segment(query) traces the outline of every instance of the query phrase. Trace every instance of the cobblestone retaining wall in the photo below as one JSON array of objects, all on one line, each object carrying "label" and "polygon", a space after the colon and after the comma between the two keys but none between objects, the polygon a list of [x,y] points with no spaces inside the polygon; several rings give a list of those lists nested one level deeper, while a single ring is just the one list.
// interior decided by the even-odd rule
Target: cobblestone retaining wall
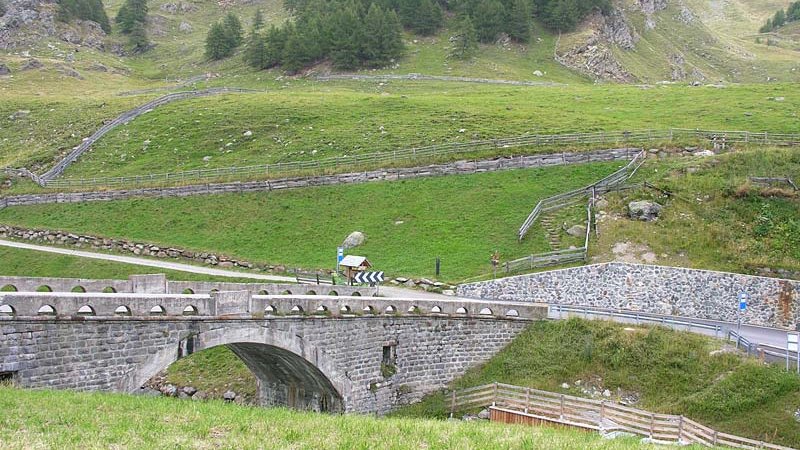
[{"label": "cobblestone retaining wall", "polygon": [[738,294],[745,291],[749,297],[747,310],[742,313],[742,323],[763,326],[795,329],[800,318],[800,282],[790,280],[702,270],[611,262],[461,285],[457,290],[457,295],[474,298],[553,303],[611,309],[621,309],[732,322],[737,322]]}]

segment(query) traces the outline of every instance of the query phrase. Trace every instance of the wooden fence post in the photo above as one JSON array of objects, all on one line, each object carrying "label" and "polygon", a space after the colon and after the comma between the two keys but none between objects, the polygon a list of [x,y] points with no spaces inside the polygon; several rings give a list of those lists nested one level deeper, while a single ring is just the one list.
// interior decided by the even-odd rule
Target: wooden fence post
[{"label": "wooden fence post", "polygon": [[526,413],[528,413],[529,409],[530,401],[530,388],[529,386],[526,390],[526,397],[524,411]]},{"label": "wooden fence post", "polygon": [[599,425],[601,433],[604,429],[603,422],[604,424],[605,414],[605,401],[601,401],[600,416]]},{"label": "wooden fence post", "polygon": [[456,393],[454,390],[452,393],[451,405],[451,409],[450,418],[453,418],[455,410],[456,404]]},{"label": "wooden fence post", "polygon": [[683,436],[683,430],[684,420],[684,416],[680,415],[682,416],[679,416],[678,438],[678,441],[681,441]]},{"label": "wooden fence post", "polygon": [[654,413],[651,413],[650,422],[650,437],[652,440],[654,435],[655,421],[655,417]]},{"label": "wooden fence post", "polygon": [[492,406],[496,406],[497,402],[498,390],[498,383],[496,382],[494,383],[493,392],[493,397]]},{"label": "wooden fence post", "polygon": [[560,397],[560,419],[563,419],[564,413],[564,394],[561,394]]}]

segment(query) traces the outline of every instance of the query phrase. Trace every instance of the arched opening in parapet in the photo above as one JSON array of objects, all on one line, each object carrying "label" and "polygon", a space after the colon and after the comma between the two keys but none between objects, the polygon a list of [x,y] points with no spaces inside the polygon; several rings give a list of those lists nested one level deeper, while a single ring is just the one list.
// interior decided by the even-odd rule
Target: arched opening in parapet
[{"label": "arched opening in parapet", "polygon": [[103,288],[102,293],[117,293],[117,291],[115,288],[111,286],[106,286],[108,287]]},{"label": "arched opening in parapet", "polygon": [[[181,392],[212,399],[221,399],[227,391],[235,393],[235,402],[269,407],[278,406],[321,412],[344,412],[343,387],[328,377],[321,367],[317,367],[294,351],[277,346],[258,342],[226,342],[218,343],[213,338],[207,343],[210,347],[204,348],[204,338],[186,338],[180,343],[176,361],[174,356],[166,366],[156,367],[156,372],[143,385],[151,389],[161,390],[169,385],[177,387],[176,397]],[[203,367],[204,379],[193,378],[191,387],[199,392],[187,388],[186,373],[196,372],[197,367]]]},{"label": "arched opening in parapet", "polygon": [[277,313],[277,309],[274,305],[270,305],[268,304],[265,308],[265,314],[268,315],[273,315]]},{"label": "arched opening in parapet", "polygon": [[345,304],[340,307],[340,313],[345,314],[351,314],[352,312],[351,308],[350,306]]},{"label": "arched opening in parapet", "polygon": [[407,312],[410,314],[420,314],[420,309],[419,307],[415,305],[412,305],[408,308]]},{"label": "arched opening in parapet", "polygon": [[86,291],[87,290],[83,287],[79,285],[74,287],[71,290],[71,292],[76,293],[85,293]]},{"label": "arched opening in parapet", "polygon": [[384,313],[387,314],[395,314],[397,313],[397,309],[396,307],[392,305],[389,305],[385,308]]},{"label": "arched opening in parapet", "polygon": [[304,310],[302,306],[298,305],[296,305],[291,308],[290,313],[292,315],[302,315],[304,314]]},{"label": "arched opening in parapet", "polygon": [[519,313],[518,311],[514,309],[511,309],[507,311],[505,315],[508,317],[519,317]]},{"label": "arched opening in parapet", "polygon": [[56,311],[54,307],[46,304],[40,307],[37,312],[37,315],[42,316],[56,316]]},{"label": "arched opening in parapet", "polygon": [[194,294],[194,291],[192,289],[188,288],[187,288],[182,291],[182,294],[186,295],[190,295]]},{"label": "arched opening in parapet", "polygon": [[4,305],[0,305],[0,317],[5,316],[7,317],[10,316],[12,317],[16,315],[16,311],[15,310],[11,305],[3,304]]},{"label": "arched opening in parapet", "polygon": [[152,316],[161,316],[166,315],[166,311],[164,307],[160,305],[155,305],[157,306],[153,306],[148,313]]},{"label": "arched opening in parapet", "polygon": [[339,295],[337,291],[333,290],[331,290],[328,294],[328,295],[333,296],[337,296]]},{"label": "arched opening in parapet", "polygon": [[355,296],[359,297],[362,295],[357,291],[356,291],[352,293],[351,296]]},{"label": "arched opening in parapet", "polygon": [[13,285],[9,284],[0,288],[0,292],[16,292],[19,290]]},{"label": "arched opening in parapet", "polygon": [[83,305],[78,309],[77,314],[77,315],[82,316],[94,316],[95,312],[94,308],[89,305]]},{"label": "arched opening in parapet", "polygon": [[467,314],[467,309],[463,307],[459,307],[456,311],[456,314]]},{"label": "arched opening in parapet", "polygon": [[315,314],[320,315],[327,315],[329,314],[329,310],[327,306],[323,305],[320,305],[316,308],[315,313]]},{"label": "arched opening in parapet", "polygon": [[279,294],[284,295],[292,295],[292,293],[289,289],[283,291]]},{"label": "arched opening in parapet", "polygon": [[121,305],[116,308],[114,312],[115,315],[124,316],[131,316],[131,311],[129,307],[124,305]]},{"label": "arched opening in parapet", "polygon": [[198,315],[198,308],[193,305],[189,305],[184,308],[182,313],[184,316],[197,315]]},{"label": "arched opening in parapet", "polygon": [[373,306],[369,305],[365,306],[364,306],[362,310],[364,314],[375,314],[375,309]]},{"label": "arched opening in parapet", "polygon": [[440,306],[436,305],[431,308],[431,313],[438,314],[442,313],[442,309]]},{"label": "arched opening in parapet", "polygon": [[36,292],[53,292],[51,287],[46,285],[41,285],[36,288]]},{"label": "arched opening in parapet", "polygon": [[317,295],[316,291],[312,290],[308,290],[306,293],[306,295]]},{"label": "arched opening in parapet", "polygon": [[260,290],[257,295],[269,295],[268,291],[264,290]]},{"label": "arched opening in parapet", "polygon": [[479,312],[480,315],[492,315],[493,313],[491,309],[487,307],[483,307]]}]

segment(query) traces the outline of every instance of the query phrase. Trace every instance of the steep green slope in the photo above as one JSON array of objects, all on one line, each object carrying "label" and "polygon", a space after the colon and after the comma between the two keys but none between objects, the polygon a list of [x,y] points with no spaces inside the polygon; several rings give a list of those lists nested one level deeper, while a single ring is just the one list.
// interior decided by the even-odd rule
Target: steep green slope
[{"label": "steep green slope", "polygon": [[[634,327],[606,322],[571,319],[567,321],[538,322],[533,324],[502,351],[482,366],[472,369],[453,383],[453,388],[460,389],[495,382],[499,382],[585,396],[584,390],[602,392],[607,388],[612,394],[612,401],[621,396],[640,399],[636,407],[671,414],[681,414],[724,432],[796,447],[800,444],[800,435],[793,415],[800,397],[800,377],[777,366],[766,366],[751,358],[745,358],[729,351],[717,351],[721,346],[720,342],[703,336],[658,328]],[[396,415],[418,417],[445,417],[449,412],[445,396],[439,394],[399,411]],[[563,382],[571,387],[564,389]]]},{"label": "steep green slope", "polygon": [[241,449],[276,448],[311,449],[441,449],[448,448],[471,449],[495,448],[499,449],[540,448],[628,449],[653,447],[641,444],[637,438],[606,440],[595,434],[577,431],[483,423],[404,419],[385,419],[355,415],[331,415],[295,412],[283,409],[249,408],[215,402],[195,402],[161,398],[135,397],[121,394],[60,392],[44,390],[23,390],[0,386],[0,405],[5,413],[0,417],[0,446],[7,449],[48,448],[78,448],[89,449],[112,448],[218,448]]}]

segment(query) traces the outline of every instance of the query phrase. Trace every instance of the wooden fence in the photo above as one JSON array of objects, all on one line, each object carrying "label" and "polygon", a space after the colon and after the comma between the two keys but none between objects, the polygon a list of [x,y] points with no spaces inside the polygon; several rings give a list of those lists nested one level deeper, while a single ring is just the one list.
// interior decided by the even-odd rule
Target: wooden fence
[{"label": "wooden fence", "polygon": [[787,185],[796,191],[800,190],[797,185],[792,178],[788,177],[749,177],[749,180],[755,184],[764,186],[768,186],[779,185],[783,184]]},{"label": "wooden fence", "polygon": [[759,449],[792,450],[791,448],[716,431],[683,416],[654,413],[610,402],[583,398],[534,389],[498,383],[493,383],[451,393],[451,416],[459,411],[490,406],[491,419],[510,423],[553,424],[603,432],[621,431],[647,437],[655,441],[709,446],[725,446],[743,449]]},{"label": "wooden fence", "polygon": [[[442,157],[520,147],[600,145],[652,142],[739,142],[757,145],[800,145],[800,134],[784,134],[754,133],[746,131],[724,131],[669,129],[663,130],[614,131],[606,132],[525,135],[513,137],[481,140],[462,143],[453,143],[310,160],[257,165],[203,169],[166,173],[157,173],[133,176],[83,179],[54,179],[83,152],[74,151],[52,169],[42,176],[42,186],[54,188],[96,187],[131,187],[161,183],[185,183],[223,179],[227,177],[256,177],[260,178],[281,177],[306,174],[313,171],[320,173],[327,171],[332,173],[388,165],[416,164]],[[104,127],[80,146],[83,151],[92,143],[108,130]],[[131,120],[126,114],[115,120],[116,124]],[[133,111],[145,110],[153,106],[145,105]]]}]

